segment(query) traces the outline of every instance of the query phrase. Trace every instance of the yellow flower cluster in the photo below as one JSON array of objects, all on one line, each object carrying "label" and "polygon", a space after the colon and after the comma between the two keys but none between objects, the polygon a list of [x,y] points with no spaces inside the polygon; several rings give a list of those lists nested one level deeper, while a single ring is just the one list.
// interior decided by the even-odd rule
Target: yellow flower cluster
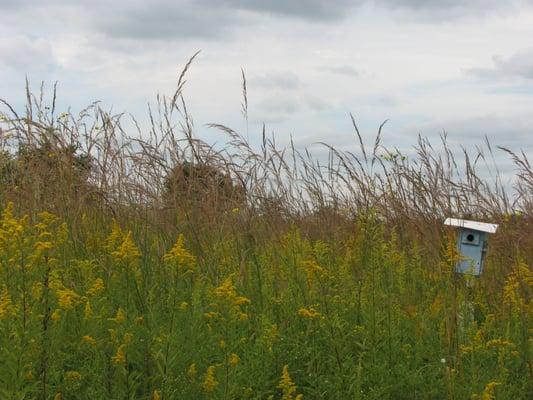
[{"label": "yellow flower cluster", "polygon": [[235,306],[239,306],[251,303],[249,298],[237,295],[235,286],[233,285],[231,277],[229,277],[218,287],[214,289],[215,296]]},{"label": "yellow flower cluster", "polygon": [[508,277],[505,285],[503,289],[503,300],[504,304],[509,306],[514,310],[518,311],[523,306],[530,307],[531,303],[525,299],[529,296],[526,296],[524,292],[533,290],[533,272],[524,262],[520,262],[512,273]]},{"label": "yellow flower cluster", "polygon": [[112,252],[112,255],[115,260],[123,262],[127,264],[135,264],[139,259],[141,255],[140,251],[135,244],[133,240],[131,231],[130,230],[124,238],[122,242],[115,251]]},{"label": "yellow flower cluster", "polygon": [[117,351],[115,355],[111,357],[111,362],[116,365],[124,365],[126,362],[126,344],[122,344],[118,347]]},{"label": "yellow flower cluster", "polygon": [[298,315],[308,319],[318,319],[322,318],[322,314],[319,312],[313,307],[308,307],[310,308],[302,308],[298,310]]},{"label": "yellow flower cluster", "polygon": [[104,289],[105,288],[103,280],[100,278],[96,278],[94,282],[91,287],[87,290],[86,295],[90,297],[96,296],[100,294]]},{"label": "yellow flower cluster", "polygon": [[196,365],[195,363],[192,363],[187,370],[187,375],[190,379],[194,379],[195,378],[197,374],[197,370]]},{"label": "yellow flower cluster", "polygon": [[111,253],[116,250],[122,241],[124,235],[119,225],[116,220],[113,220],[113,222],[111,232],[108,236],[105,241],[105,245],[104,246],[107,251]]},{"label": "yellow flower cluster", "polygon": [[64,288],[56,289],[56,294],[58,301],[59,306],[63,309],[68,311],[74,308],[80,301],[80,296],[71,289]]},{"label": "yellow flower cluster", "polygon": [[0,295],[0,320],[6,317],[11,314],[12,315],[16,313],[16,307],[12,305],[11,297],[7,288],[8,287],[4,287]]},{"label": "yellow flower cluster", "polygon": [[239,321],[246,321],[249,315],[242,310],[242,306],[249,304],[251,301],[246,297],[238,295],[235,287],[232,282],[232,278],[229,277],[219,286],[213,289],[213,294],[218,302],[211,305],[221,311],[209,311],[204,314],[206,318],[215,320],[220,317],[224,319],[225,315],[228,315],[232,318]]},{"label": "yellow flower cluster", "polygon": [[218,382],[215,378],[215,366],[209,366],[207,369],[202,385],[202,388],[205,393],[209,393],[213,391],[218,384]]},{"label": "yellow flower cluster", "polygon": [[96,347],[97,343],[95,339],[91,336],[90,335],[86,335],[82,337],[82,341],[87,344],[93,347]]},{"label": "yellow flower cluster", "polygon": [[164,262],[168,265],[176,267],[178,271],[182,273],[193,272],[195,268],[196,262],[195,256],[190,253],[185,247],[185,239],[183,234],[180,234],[171,250],[163,257]]},{"label": "yellow flower cluster", "polygon": [[494,400],[496,399],[495,395],[495,391],[496,387],[501,385],[501,383],[496,381],[490,381],[485,387],[483,391],[480,395],[476,394],[472,395],[472,400]]},{"label": "yellow flower cluster", "polygon": [[124,310],[120,307],[119,307],[114,318],[109,318],[109,320],[113,321],[119,324],[123,324],[126,321],[127,317],[127,316]]},{"label": "yellow flower cluster", "polygon": [[314,280],[316,279],[320,280],[326,278],[327,276],[326,270],[320,266],[318,264],[315,260],[306,260],[302,262],[302,266],[306,273],[307,283],[309,287],[312,287]]},{"label": "yellow flower cluster", "polygon": [[283,367],[282,375],[281,379],[277,387],[282,390],[282,400],[299,400],[303,399],[303,395],[301,394],[296,395],[296,397],[292,397],[296,394],[297,387],[290,376],[288,369],[288,364]]},{"label": "yellow flower cluster", "polygon": [[235,353],[231,353],[230,357],[229,358],[229,363],[231,367],[235,367],[239,364],[240,360],[240,357]]}]

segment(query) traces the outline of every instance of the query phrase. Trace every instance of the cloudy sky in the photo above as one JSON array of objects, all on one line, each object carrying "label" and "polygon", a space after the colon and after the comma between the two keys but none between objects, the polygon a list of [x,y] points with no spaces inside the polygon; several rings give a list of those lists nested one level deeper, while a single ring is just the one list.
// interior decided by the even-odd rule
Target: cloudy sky
[{"label": "cloudy sky", "polygon": [[248,82],[250,138],[259,138],[261,122],[282,142],[293,136],[298,146],[310,146],[317,141],[325,141],[347,150],[357,147],[348,115],[353,112],[370,144],[380,122],[390,119],[383,135],[385,144],[408,150],[415,143],[417,135],[436,137],[446,130],[452,143],[470,146],[481,143],[485,134],[494,143],[533,156],[533,0],[197,0],[130,0],[126,1],[78,0],[0,0],[0,97],[20,107],[24,100],[24,80],[26,75],[36,89],[42,81],[49,84],[59,80],[60,103],[78,109],[94,100],[102,100],[105,107],[118,111],[132,111],[141,121],[146,114],[146,103],[154,101],[156,93],[170,94],[174,89],[179,70],[191,55],[201,50],[189,74],[185,94],[199,136],[214,140],[219,137],[204,126],[210,122],[224,123],[241,131],[246,129],[240,112],[241,96],[241,67],[245,70]]}]

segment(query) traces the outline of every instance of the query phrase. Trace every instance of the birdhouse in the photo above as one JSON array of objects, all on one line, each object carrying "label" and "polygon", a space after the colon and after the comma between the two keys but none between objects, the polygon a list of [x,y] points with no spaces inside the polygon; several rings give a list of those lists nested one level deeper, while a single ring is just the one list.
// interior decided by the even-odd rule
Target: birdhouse
[{"label": "birdhouse", "polygon": [[459,231],[457,242],[457,247],[461,258],[458,262],[456,268],[456,272],[465,274],[466,273],[479,276],[483,269],[484,256],[486,251],[488,234],[492,234],[496,232],[498,228],[498,224],[492,224],[453,218],[447,218],[443,225],[458,227]]}]

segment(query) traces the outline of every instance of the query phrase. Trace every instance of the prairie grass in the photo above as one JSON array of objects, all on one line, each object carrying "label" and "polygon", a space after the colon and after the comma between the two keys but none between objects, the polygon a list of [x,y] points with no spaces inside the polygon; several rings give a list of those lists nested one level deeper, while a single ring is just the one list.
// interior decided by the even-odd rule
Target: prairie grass
[{"label": "prairie grass", "polygon": [[[279,148],[263,129],[261,145],[254,147],[244,136],[225,126],[212,124],[227,135],[227,144],[221,152],[197,138],[182,95],[188,63],[172,96],[158,96],[156,105],[149,110],[150,129],[126,132],[122,124],[127,115],[111,115],[95,102],[78,114],[56,112],[54,90],[51,103],[27,90],[27,107],[22,116],[4,100],[0,126],[0,351],[0,398],[5,399],[195,399],[199,398],[312,399],[530,399],[533,393],[532,327],[533,253],[533,171],[525,154],[507,149],[494,149],[488,141],[473,155],[465,151],[460,165],[443,135],[439,149],[420,137],[413,158],[383,146],[381,126],[372,146],[365,146],[354,119],[354,140],[360,146],[357,153],[344,152],[324,143],[330,154],[325,162],[293,147]],[[480,279],[453,273],[457,259],[454,231],[442,228],[443,217],[451,215],[501,223],[498,233],[492,236],[485,269]],[[486,179],[478,172],[491,163],[493,151],[505,151],[517,167],[513,195],[496,174]],[[247,91],[243,72],[243,116],[248,117]]]}]

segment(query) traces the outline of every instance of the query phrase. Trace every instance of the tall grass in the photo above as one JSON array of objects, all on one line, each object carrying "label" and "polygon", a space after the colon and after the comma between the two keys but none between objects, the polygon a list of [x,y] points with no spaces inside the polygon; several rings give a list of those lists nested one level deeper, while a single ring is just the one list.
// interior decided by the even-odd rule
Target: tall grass
[{"label": "tall grass", "polygon": [[[21,115],[4,99],[0,125],[0,200],[3,210],[0,226],[0,339],[1,343],[0,388],[1,398],[83,399],[90,398],[166,399],[181,398],[260,398],[461,399],[528,399],[532,394],[531,303],[533,251],[533,171],[525,154],[513,149],[494,149],[488,141],[474,153],[454,154],[444,135],[438,148],[422,137],[415,146],[415,158],[383,145],[381,126],[372,145],[366,147],[353,116],[355,154],[324,144],[329,153],[327,161],[314,158],[309,151],[280,147],[262,131],[262,142],[255,147],[246,136],[219,124],[208,125],[227,134],[227,144],[221,151],[197,138],[182,93],[191,59],[178,78],[177,90],[170,96],[158,96],[156,105],[149,110],[150,129],[144,132],[130,115],[108,113],[96,102],[77,114],[56,112],[55,87],[49,105],[42,91],[36,96],[27,88],[27,108]],[[491,241],[482,277],[457,276],[454,232],[441,226],[444,215],[490,220],[502,225]],[[483,173],[496,151],[507,153],[517,170],[512,195],[497,174],[486,178]],[[243,116],[248,119],[246,79],[243,72]],[[133,132],[124,129],[126,118],[138,128]]]}]

